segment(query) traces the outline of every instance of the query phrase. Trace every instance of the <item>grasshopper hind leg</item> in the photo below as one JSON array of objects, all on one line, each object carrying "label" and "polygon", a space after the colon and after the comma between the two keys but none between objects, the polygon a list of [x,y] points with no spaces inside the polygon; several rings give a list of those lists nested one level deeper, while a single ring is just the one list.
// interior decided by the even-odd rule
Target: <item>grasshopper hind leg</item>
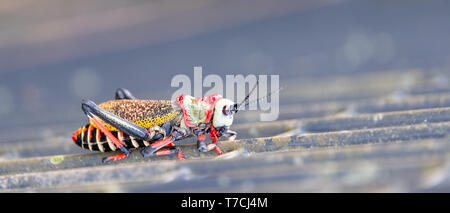
[{"label": "grasshopper hind leg", "polygon": [[184,160],[184,156],[182,152],[181,153],[181,149],[177,148],[172,144],[168,145],[170,146],[166,146],[169,148],[160,149],[156,151],[152,152],[147,152],[149,153],[142,152],[142,153],[144,156],[145,157],[162,156],[167,155],[176,155],[179,160]]},{"label": "grasshopper hind leg", "polygon": [[115,127],[121,131],[133,137],[148,141],[150,138],[145,128],[139,126],[132,123],[109,112],[101,108],[93,102],[89,100],[82,100],[82,109],[91,122],[93,122],[105,135],[109,139],[113,142],[116,147],[120,149],[123,153],[105,158],[103,162],[120,160],[129,156],[130,152],[121,141],[116,138],[100,121],[101,120]]},{"label": "grasshopper hind leg", "polygon": [[[145,141],[154,141],[160,139],[162,139],[153,143],[144,149],[142,153],[144,157],[148,156],[168,154],[174,154],[176,153],[179,159],[184,159],[180,149],[171,150],[175,147],[173,142],[178,139],[184,137],[187,132],[183,131],[172,131],[172,127],[170,123],[159,127],[159,131],[149,131],[143,127],[139,126],[113,114],[100,107],[90,100],[82,100],[82,109],[90,120],[113,142],[115,146],[119,148],[123,153],[105,158],[103,162],[112,161],[116,161],[128,157],[129,152],[125,144],[120,141],[107,129],[103,125],[100,120],[135,138]],[[167,146],[172,149],[168,150],[165,150],[155,153],[159,150]],[[165,138],[166,132],[170,132],[171,133],[169,137]]]}]

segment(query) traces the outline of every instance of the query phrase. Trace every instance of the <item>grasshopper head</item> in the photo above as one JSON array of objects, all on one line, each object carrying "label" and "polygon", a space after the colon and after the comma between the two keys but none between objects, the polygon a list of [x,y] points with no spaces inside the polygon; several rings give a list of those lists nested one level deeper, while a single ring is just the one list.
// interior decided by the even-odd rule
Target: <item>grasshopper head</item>
[{"label": "grasshopper head", "polygon": [[220,100],[216,102],[214,110],[213,122],[213,126],[216,128],[224,127],[228,127],[232,125],[233,121],[233,115],[235,111],[237,105],[232,101],[228,99],[220,99]]}]

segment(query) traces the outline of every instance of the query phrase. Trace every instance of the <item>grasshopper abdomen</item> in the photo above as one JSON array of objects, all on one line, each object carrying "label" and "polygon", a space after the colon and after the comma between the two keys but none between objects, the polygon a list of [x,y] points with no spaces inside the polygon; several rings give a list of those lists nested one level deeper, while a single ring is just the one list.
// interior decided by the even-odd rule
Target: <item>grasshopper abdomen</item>
[{"label": "grasshopper abdomen", "polygon": [[[106,152],[115,151],[117,148],[112,141],[108,139],[105,134],[91,124],[88,124],[78,129],[74,134],[73,132],[72,138],[75,144],[85,149],[90,149],[88,150],[95,151]],[[145,147],[151,144],[141,139],[135,138],[124,133],[120,131],[111,131],[111,133],[123,143],[124,143],[126,147],[133,148]]]}]

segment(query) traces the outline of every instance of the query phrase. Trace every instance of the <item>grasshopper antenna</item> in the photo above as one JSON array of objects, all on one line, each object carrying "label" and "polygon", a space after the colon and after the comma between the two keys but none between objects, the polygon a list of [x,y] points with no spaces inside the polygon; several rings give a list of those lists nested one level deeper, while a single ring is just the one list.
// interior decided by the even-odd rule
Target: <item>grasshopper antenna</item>
[{"label": "grasshopper antenna", "polygon": [[[251,104],[256,103],[269,97],[273,94],[279,93],[279,92],[285,88],[282,88],[282,87],[276,90],[269,93],[265,96],[252,101],[248,101],[248,99],[251,93],[256,87],[257,84],[258,86],[258,80],[255,86],[252,90],[246,97],[239,105],[237,104],[234,105],[234,109],[232,111],[235,113],[239,112],[238,111],[243,109]],[[243,106],[242,104],[245,102],[245,103]]]},{"label": "grasshopper antenna", "polygon": [[247,95],[241,103],[237,105],[238,109],[244,102],[248,102],[248,100],[250,96],[259,84],[259,80],[257,80],[256,83],[252,89]]},{"label": "grasshopper antenna", "polygon": [[248,102],[248,100],[250,96],[259,84],[259,80],[257,80],[255,84],[251,90],[247,95],[242,102],[238,104],[234,104],[232,107],[231,112],[237,113],[238,110],[239,112],[240,105],[241,107],[244,102]]}]

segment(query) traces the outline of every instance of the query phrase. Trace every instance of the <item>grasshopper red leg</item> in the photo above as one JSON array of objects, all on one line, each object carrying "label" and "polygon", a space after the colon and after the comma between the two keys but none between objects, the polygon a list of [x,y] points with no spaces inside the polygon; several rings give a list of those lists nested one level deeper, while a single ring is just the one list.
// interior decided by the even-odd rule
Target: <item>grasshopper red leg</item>
[{"label": "grasshopper red leg", "polygon": [[[161,140],[153,144],[145,149],[141,152],[144,157],[157,156],[168,155],[177,154],[177,158],[180,160],[185,160],[184,156],[180,148],[175,148],[175,146],[173,143],[173,139],[171,135],[170,137],[163,140]],[[159,149],[164,146],[169,146],[170,148],[163,149]]]},{"label": "grasshopper red leg", "polygon": [[205,142],[205,135],[201,134],[199,134],[197,138],[197,148],[199,152],[205,152],[209,151]]},{"label": "grasshopper red leg", "polygon": [[206,148],[207,148],[206,152],[213,150],[219,155],[222,155],[223,153],[219,147],[217,145],[213,144],[208,144]]},{"label": "grasshopper red leg", "polygon": [[92,121],[114,144],[117,147],[122,151],[124,152],[113,156],[110,156],[103,159],[103,163],[105,163],[112,160],[113,161],[117,161],[125,158],[129,156],[130,153],[128,149],[125,148],[125,144],[124,144],[121,142],[108,130],[107,130],[95,117],[87,116],[90,117]]},{"label": "grasshopper red leg", "polygon": [[104,163],[111,161],[117,161],[125,158],[129,156],[124,153],[121,153],[119,154],[107,157],[106,157],[101,161]]},{"label": "grasshopper red leg", "polygon": [[94,117],[88,116],[92,119],[91,120],[100,130],[101,131],[113,142],[115,146],[125,152],[125,153],[129,151],[128,150],[124,151],[123,149],[126,145],[124,144],[113,135],[110,131],[105,128],[103,124],[102,124]]},{"label": "grasshopper red leg", "polygon": [[158,150],[152,153],[147,155],[148,156],[159,156],[172,155],[176,154],[178,159],[180,160],[184,160],[184,156],[181,151],[181,149],[176,149],[178,148],[170,147],[172,148],[167,148]]},{"label": "grasshopper red leg", "polygon": [[181,150],[182,149],[178,149],[178,151],[177,156],[179,160],[185,160],[184,156]]},{"label": "grasshopper red leg", "polygon": [[[177,158],[180,160],[185,160],[184,156],[180,148],[177,148]],[[171,143],[169,144],[168,145],[168,146],[173,147],[174,147],[176,146],[172,143]]]},{"label": "grasshopper red leg", "polygon": [[165,146],[167,146],[170,144],[174,144],[172,143],[176,140],[171,136],[169,136],[169,137],[151,144],[151,145],[145,148],[141,153],[144,157],[153,156],[153,153]]},{"label": "grasshopper red leg", "polygon": [[[166,146],[170,146],[174,147],[175,145],[172,143],[176,140],[185,137],[188,133],[189,132],[175,130],[172,133],[169,137],[166,138],[153,143],[149,146],[147,146],[143,151],[142,149],[141,154],[145,157],[154,155],[153,154],[153,153],[162,148]],[[179,159],[184,159],[184,157],[180,150],[178,149],[179,150],[177,155]]]},{"label": "grasshopper red leg", "polygon": [[[184,156],[180,148],[178,148],[177,151],[177,158],[180,160],[185,160]],[[172,143],[170,143],[169,146],[174,147],[176,146]]]},{"label": "grasshopper red leg", "polygon": [[215,147],[216,148],[213,148],[215,152],[219,155],[222,155],[224,153],[222,151],[217,145],[213,144]]},{"label": "grasshopper red leg", "polygon": [[212,150],[214,150],[218,155],[222,155],[223,153],[219,147],[216,147],[218,146],[212,143],[207,145],[206,146],[205,139],[205,135],[201,134],[199,134],[197,140],[197,147],[200,153],[201,152],[208,152]]}]

